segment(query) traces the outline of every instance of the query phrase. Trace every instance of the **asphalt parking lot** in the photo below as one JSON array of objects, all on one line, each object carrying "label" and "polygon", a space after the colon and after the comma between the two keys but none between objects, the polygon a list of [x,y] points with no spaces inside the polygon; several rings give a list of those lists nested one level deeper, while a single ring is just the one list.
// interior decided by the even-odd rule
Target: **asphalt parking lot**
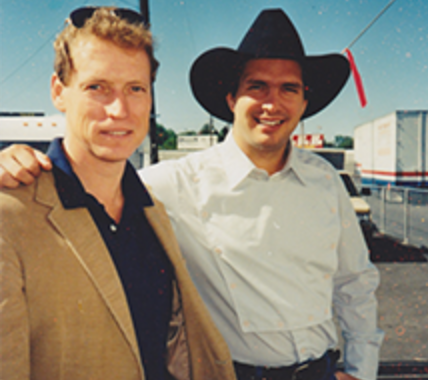
[{"label": "asphalt parking lot", "polygon": [[379,269],[381,276],[381,283],[377,292],[379,307],[379,326],[385,331],[385,337],[380,356],[382,361],[419,361],[428,363],[428,250],[404,245],[386,237],[378,237],[369,242],[372,260]]},{"label": "asphalt parking lot", "polygon": [[380,361],[389,363],[416,362],[422,364],[424,368],[428,366],[428,250],[403,245],[385,236],[379,236],[368,242],[371,259],[378,268],[381,276],[381,282],[377,292],[378,304],[379,326],[386,333],[380,353]]}]

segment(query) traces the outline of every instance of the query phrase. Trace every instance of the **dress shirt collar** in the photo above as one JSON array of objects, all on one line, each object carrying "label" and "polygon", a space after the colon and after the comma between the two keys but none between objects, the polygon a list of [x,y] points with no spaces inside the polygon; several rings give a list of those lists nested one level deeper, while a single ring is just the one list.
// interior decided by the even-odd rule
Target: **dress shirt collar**
[{"label": "dress shirt collar", "polygon": [[218,146],[221,148],[222,160],[225,162],[222,166],[227,177],[230,188],[233,189],[246,178],[247,178],[254,169],[257,169],[250,159],[245,155],[243,151],[239,148],[234,139],[232,131],[226,136],[225,142]]},{"label": "dress shirt collar", "polygon": [[[269,176],[265,170],[257,168],[253,163],[238,146],[233,136],[233,133],[229,133],[224,141],[220,146],[222,157],[224,161],[224,165],[222,166],[226,174],[231,190],[239,184],[246,178],[250,176],[254,173],[258,173],[259,178],[263,173],[265,180],[269,179]],[[273,174],[271,177],[275,177],[284,178],[289,172],[294,173],[298,180],[305,184],[303,163],[298,159],[297,155],[299,154],[298,149],[293,147],[290,142],[289,158],[283,168],[278,172]]]},{"label": "dress shirt collar", "polygon": [[[62,148],[62,139],[58,138],[53,140],[50,145],[47,153],[53,164],[53,171],[55,182],[59,197],[65,209],[69,209],[81,207],[86,207],[88,194],[73,170]],[[125,199],[131,200],[136,209],[141,210],[145,207],[154,205],[147,190],[140,180],[131,164],[127,162],[124,174],[122,178],[122,186]]]}]

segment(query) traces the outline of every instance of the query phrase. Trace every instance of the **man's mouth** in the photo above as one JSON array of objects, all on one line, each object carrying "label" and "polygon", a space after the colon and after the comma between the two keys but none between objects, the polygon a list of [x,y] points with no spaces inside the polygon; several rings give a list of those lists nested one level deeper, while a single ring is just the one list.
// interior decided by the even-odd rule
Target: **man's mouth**
[{"label": "man's mouth", "polygon": [[132,132],[126,131],[107,131],[103,133],[105,134],[115,136],[124,136]]},{"label": "man's mouth", "polygon": [[274,120],[268,119],[258,119],[256,118],[257,123],[260,124],[270,127],[275,127],[280,125],[286,120],[282,119],[278,119]]}]

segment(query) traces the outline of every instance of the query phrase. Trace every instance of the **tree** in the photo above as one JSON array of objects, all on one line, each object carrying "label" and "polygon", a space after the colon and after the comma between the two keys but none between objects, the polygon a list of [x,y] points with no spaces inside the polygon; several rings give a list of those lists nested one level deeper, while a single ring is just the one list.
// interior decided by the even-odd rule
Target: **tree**
[{"label": "tree", "polygon": [[229,126],[227,125],[225,125],[220,131],[218,134],[218,142],[223,142],[226,137],[229,131]]},{"label": "tree", "polygon": [[187,131],[184,131],[179,133],[180,136],[195,136],[198,134],[195,131],[191,130]]},{"label": "tree", "polygon": [[348,149],[352,149],[353,147],[353,138],[349,136],[346,136],[339,135],[335,136],[335,146],[339,148]]},{"label": "tree", "polygon": [[211,128],[211,125],[208,123],[207,123],[205,124],[204,124],[198,133],[200,135],[218,135],[218,132],[213,125]]},{"label": "tree", "polygon": [[334,142],[328,141],[324,139],[323,142],[323,147],[328,148],[330,148],[335,147],[335,146]]},{"label": "tree", "polygon": [[163,125],[159,124],[156,124],[157,137],[157,141],[159,149],[173,150],[176,149],[177,145],[177,136],[175,132],[171,129],[166,129]]}]

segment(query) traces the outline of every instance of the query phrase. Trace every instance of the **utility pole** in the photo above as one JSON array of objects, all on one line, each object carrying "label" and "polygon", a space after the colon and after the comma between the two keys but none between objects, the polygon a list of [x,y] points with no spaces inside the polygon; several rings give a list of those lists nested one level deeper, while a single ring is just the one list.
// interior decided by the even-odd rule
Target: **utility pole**
[{"label": "utility pole", "polygon": [[209,124],[209,128],[210,142],[210,146],[214,145],[213,144],[213,132],[214,128],[213,121],[213,117],[214,116],[210,115]]},{"label": "utility pole", "polygon": [[302,119],[300,122],[301,131],[300,135],[301,139],[301,144],[300,148],[305,148],[305,135],[304,126],[304,122]]},{"label": "utility pole", "polygon": [[[158,154],[158,150],[156,124],[156,115],[155,104],[154,89],[153,85],[151,89],[152,95],[152,107],[150,115],[150,128],[149,132],[150,144],[150,163],[153,164],[157,163],[159,161]],[[147,27],[150,28],[150,17],[148,0],[140,0],[140,12],[143,16],[145,20]]]}]

